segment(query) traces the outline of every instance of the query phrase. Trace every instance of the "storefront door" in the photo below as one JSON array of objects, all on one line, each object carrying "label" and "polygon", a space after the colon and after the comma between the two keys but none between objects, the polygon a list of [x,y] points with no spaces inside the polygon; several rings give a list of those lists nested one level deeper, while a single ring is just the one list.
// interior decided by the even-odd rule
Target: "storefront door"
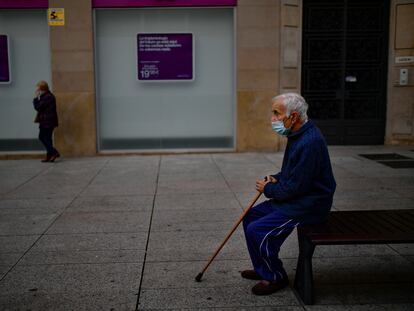
[{"label": "storefront door", "polygon": [[304,0],[303,5],[302,85],[302,93],[310,105],[309,114],[321,129],[330,144],[352,145],[357,144],[384,144],[386,97],[389,1],[383,0]]}]

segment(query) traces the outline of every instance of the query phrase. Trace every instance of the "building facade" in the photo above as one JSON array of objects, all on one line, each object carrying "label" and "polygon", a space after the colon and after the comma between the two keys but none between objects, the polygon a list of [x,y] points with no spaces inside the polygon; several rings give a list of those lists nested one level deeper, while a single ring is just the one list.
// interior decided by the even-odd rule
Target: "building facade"
[{"label": "building facade", "polygon": [[270,123],[270,98],[284,92],[301,92],[309,104],[309,115],[322,130],[330,144],[350,145],[367,144],[414,144],[414,0],[202,0],[198,1],[182,0],[0,0],[0,56],[2,64],[0,75],[0,150],[3,155],[40,150],[31,99],[37,80],[49,81],[58,103],[59,126],[55,133],[56,145],[63,155],[77,156],[119,152],[266,151],[282,149],[286,141],[272,134]]}]

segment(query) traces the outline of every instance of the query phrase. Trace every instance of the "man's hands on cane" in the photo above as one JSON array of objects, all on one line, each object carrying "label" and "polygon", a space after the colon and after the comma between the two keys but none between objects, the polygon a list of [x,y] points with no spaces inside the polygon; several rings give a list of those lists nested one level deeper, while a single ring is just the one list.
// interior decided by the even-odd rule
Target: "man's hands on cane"
[{"label": "man's hands on cane", "polygon": [[262,180],[256,180],[256,190],[261,193],[265,192],[264,191],[264,188],[266,184],[270,182],[273,183],[277,183],[277,181],[273,176],[269,175]]}]

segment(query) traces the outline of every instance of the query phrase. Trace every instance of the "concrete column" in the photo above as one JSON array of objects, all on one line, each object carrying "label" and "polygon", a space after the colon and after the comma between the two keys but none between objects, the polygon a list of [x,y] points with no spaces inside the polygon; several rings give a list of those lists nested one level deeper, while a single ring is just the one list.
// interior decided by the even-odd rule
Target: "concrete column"
[{"label": "concrete column", "polygon": [[239,0],[237,10],[237,111],[237,151],[256,150],[277,150],[279,145],[279,139],[276,134],[272,132],[270,120],[271,114],[271,98],[279,94],[279,89],[280,21],[280,0]]},{"label": "concrete column", "polygon": [[72,156],[93,155],[97,153],[96,142],[96,119],[94,73],[93,25],[91,0],[49,0],[49,8],[65,8],[65,26],[50,26],[52,74],[52,87],[57,100],[59,119],[59,126],[55,133],[56,146],[63,156]]}]

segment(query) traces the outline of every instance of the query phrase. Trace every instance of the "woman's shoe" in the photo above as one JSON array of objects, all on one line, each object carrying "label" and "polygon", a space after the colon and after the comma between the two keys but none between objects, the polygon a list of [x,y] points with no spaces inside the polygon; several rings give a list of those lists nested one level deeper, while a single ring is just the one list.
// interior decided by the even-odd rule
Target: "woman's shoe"
[{"label": "woman's shoe", "polygon": [[60,155],[58,151],[57,153],[50,157],[49,162],[53,162],[57,159],[56,158],[60,157]]},{"label": "woman's shoe", "polygon": [[47,157],[42,160],[40,161],[44,163],[46,162],[49,162],[51,158],[52,157],[48,154],[45,156]]}]

